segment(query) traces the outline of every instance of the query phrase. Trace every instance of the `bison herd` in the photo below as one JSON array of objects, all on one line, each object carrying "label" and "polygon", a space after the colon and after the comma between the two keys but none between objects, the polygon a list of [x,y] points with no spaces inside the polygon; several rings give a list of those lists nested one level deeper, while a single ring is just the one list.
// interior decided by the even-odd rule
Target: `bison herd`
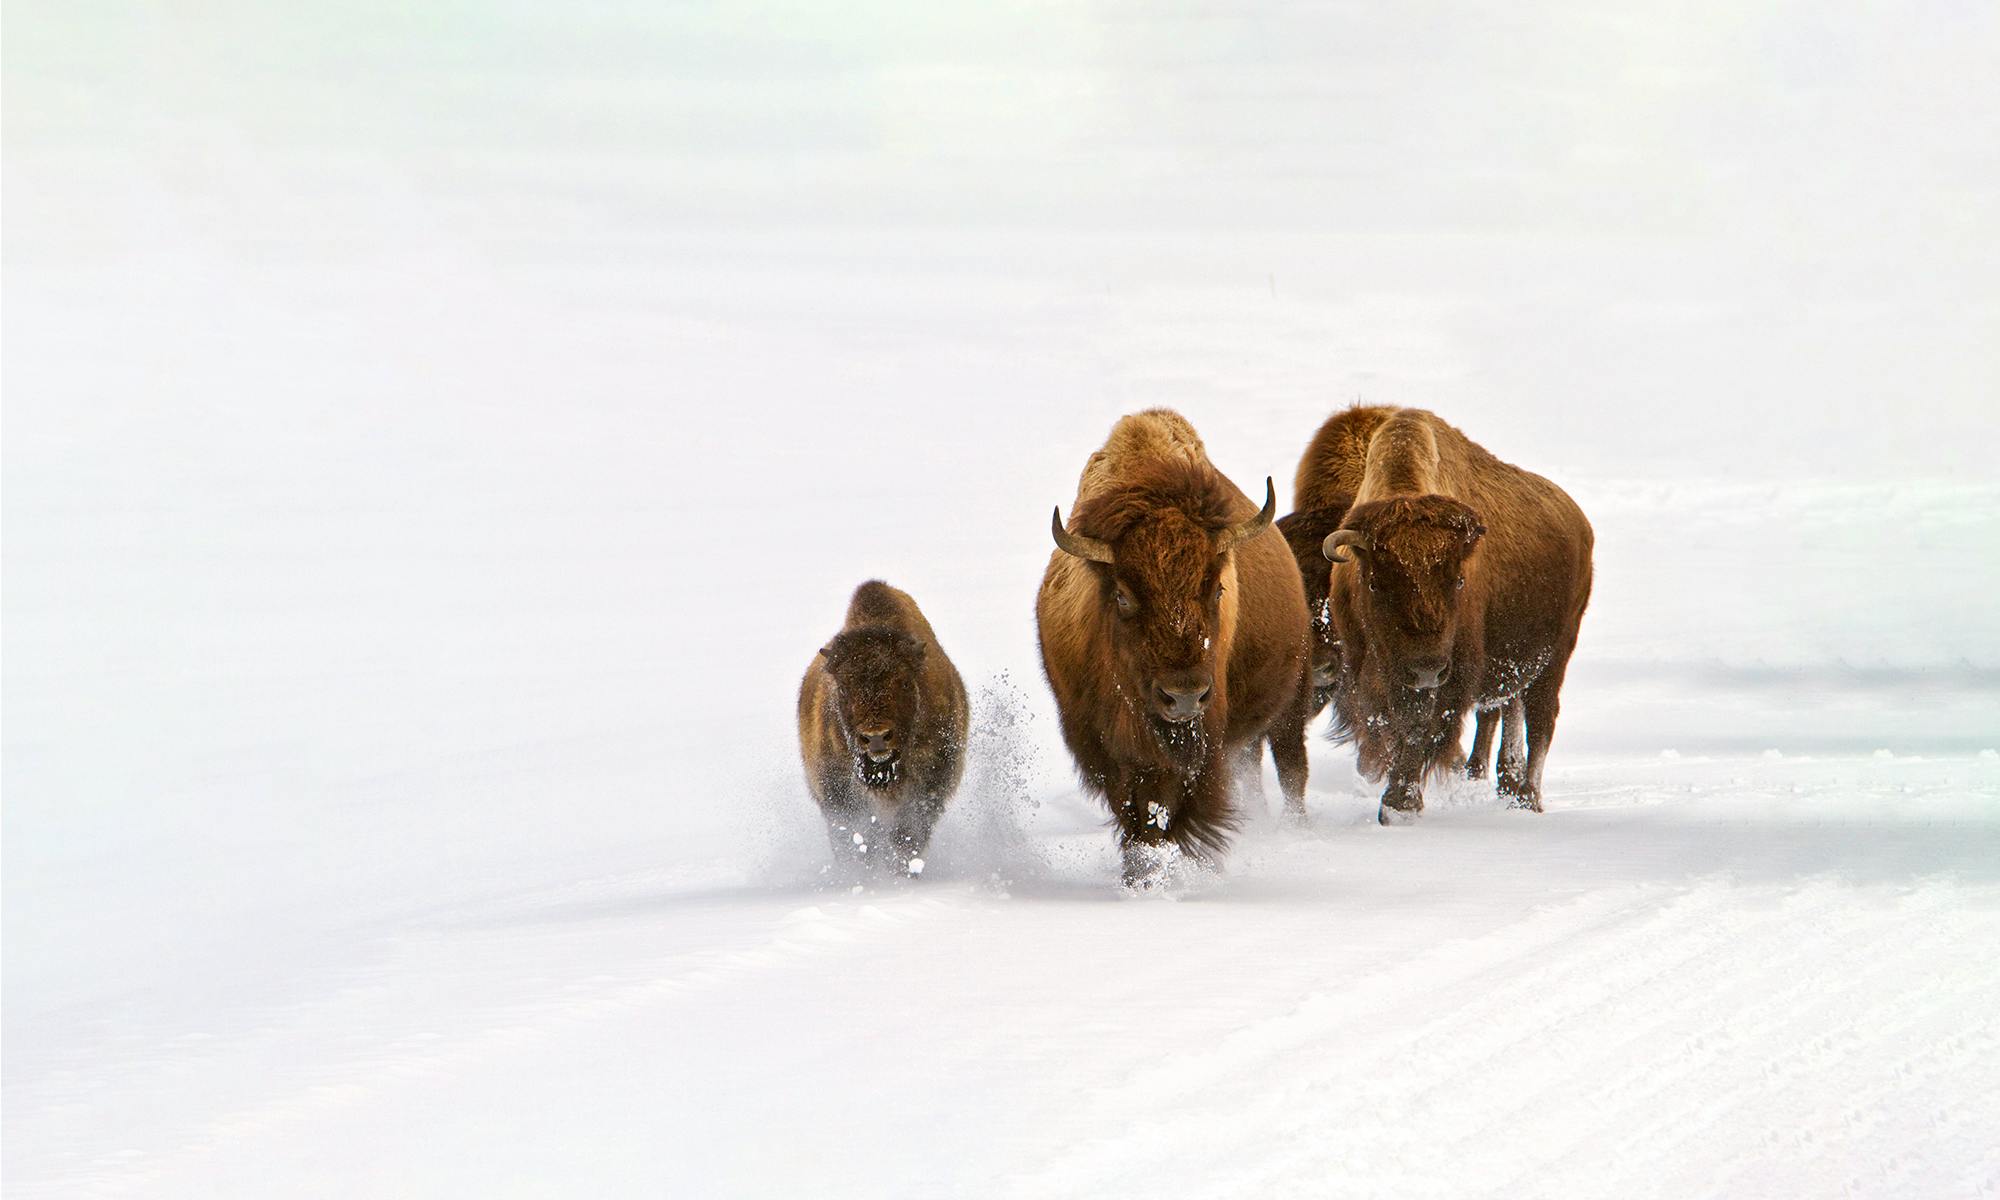
[{"label": "bison herd", "polygon": [[[1306,723],[1330,706],[1332,737],[1355,745],[1361,773],[1385,784],[1378,819],[1391,824],[1421,812],[1425,780],[1453,770],[1483,779],[1498,735],[1497,789],[1516,806],[1537,811],[1562,683],[1591,587],[1592,528],[1568,494],[1547,479],[1502,462],[1430,412],[1362,405],[1333,414],[1316,432],[1297,467],[1293,513],[1275,521],[1275,489],[1267,478],[1261,507],[1213,466],[1193,425],[1164,408],[1124,416],[1085,464],[1066,523],[1058,506],[1036,610],[1040,649],[1065,740],[1085,786],[1103,798],[1117,827],[1127,885],[1149,884],[1176,852],[1211,861],[1238,823],[1229,780],[1269,745],[1289,814],[1304,816]],[[963,772],[969,710],[963,683],[912,598],[874,580],[856,589],[843,629],[817,653],[800,688],[798,715],[802,759],[837,857],[917,875],[931,831]],[[1466,715],[1476,720],[1470,756],[1459,750]]]}]

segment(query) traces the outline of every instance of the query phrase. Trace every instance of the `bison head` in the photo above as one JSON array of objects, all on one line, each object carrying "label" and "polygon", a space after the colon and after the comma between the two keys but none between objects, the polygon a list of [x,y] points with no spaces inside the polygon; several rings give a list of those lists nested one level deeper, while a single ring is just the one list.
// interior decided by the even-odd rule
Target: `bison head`
[{"label": "bison head", "polygon": [[1442,686],[1450,673],[1467,560],[1485,531],[1476,513],[1456,500],[1435,494],[1373,501],[1355,505],[1346,515],[1341,528],[1324,539],[1323,554],[1335,564],[1351,561],[1345,551],[1353,551],[1359,574],[1355,605],[1361,614],[1372,660],[1382,663],[1389,685],[1425,692]]},{"label": "bison head", "polygon": [[1277,521],[1301,571],[1312,627],[1312,655],[1313,713],[1317,713],[1328,701],[1339,676],[1342,664],[1340,643],[1333,626],[1329,602],[1329,572],[1322,548],[1326,538],[1341,527],[1349,504],[1339,504],[1295,512]]},{"label": "bison head", "polygon": [[1272,525],[1276,495],[1268,478],[1266,502],[1254,517],[1234,523],[1228,519],[1229,493],[1211,471],[1199,479],[1167,477],[1087,501],[1076,514],[1078,533],[1067,532],[1058,507],[1053,518],[1053,536],[1061,550],[1093,564],[1109,626],[1116,684],[1157,722],[1163,741],[1173,746],[1200,741],[1182,736],[1211,710],[1215,698],[1216,660],[1229,639],[1224,614],[1234,612],[1233,597],[1225,607],[1224,594],[1234,583],[1233,547]]},{"label": "bison head", "polygon": [[921,709],[919,681],[925,654],[924,643],[896,629],[863,628],[840,633],[820,651],[835,689],[834,709],[844,739],[855,760],[855,777],[868,788],[889,788],[901,777],[902,748],[913,732]]}]

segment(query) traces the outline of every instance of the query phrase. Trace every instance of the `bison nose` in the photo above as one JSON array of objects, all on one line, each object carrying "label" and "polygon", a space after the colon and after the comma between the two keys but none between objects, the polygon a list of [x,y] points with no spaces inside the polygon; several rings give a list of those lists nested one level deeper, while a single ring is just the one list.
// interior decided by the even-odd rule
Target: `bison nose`
[{"label": "bison nose", "polygon": [[893,728],[886,726],[857,729],[857,733],[863,742],[863,750],[870,760],[880,762],[891,756],[895,750],[895,737]]},{"label": "bison nose", "polygon": [[1198,678],[1174,678],[1157,680],[1154,689],[1154,704],[1160,716],[1171,722],[1187,722],[1199,718],[1206,707],[1212,692],[1211,679],[1205,675]]},{"label": "bison nose", "polygon": [[1409,686],[1418,690],[1430,690],[1439,687],[1449,675],[1449,661],[1441,657],[1416,660],[1405,667]]}]

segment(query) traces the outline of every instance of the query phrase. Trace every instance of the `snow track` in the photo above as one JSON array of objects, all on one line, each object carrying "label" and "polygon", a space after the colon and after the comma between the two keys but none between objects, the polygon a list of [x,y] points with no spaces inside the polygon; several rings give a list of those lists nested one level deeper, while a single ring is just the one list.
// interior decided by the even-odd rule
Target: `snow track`
[{"label": "snow track", "polygon": [[461,903],[374,934],[363,966],[327,977],[317,1000],[215,1014],[215,1028],[131,1036],[79,1058],[10,1042],[10,1195],[269,1195],[336,1171],[351,1194],[545,1194],[549,1189],[718,1195],[1391,1196],[1981,1195],[1995,1188],[2000,981],[1983,949],[2000,943],[2000,769],[1989,761],[1579,761],[1575,789],[1542,818],[1504,811],[1477,788],[1445,789],[1418,826],[1381,830],[1361,789],[1316,790],[1309,829],[1253,821],[1224,878],[1164,897],[1120,901],[1107,836],[1075,797],[1048,796],[1011,862],[973,864],[975,820],[940,841],[937,878],[851,894],[782,867],[757,880],[726,867],[613,876]]},{"label": "snow track", "polygon": [[2000,893],[1984,888],[1978,914],[1956,912],[1962,898],[1952,885],[1927,885],[1902,894],[1860,894],[1836,881],[1746,890],[1718,880],[1679,891],[1654,887],[1613,891],[1526,916],[1471,943],[1452,942],[1309,996],[1294,1010],[1228,1036],[1214,1050],[1141,1072],[1102,1097],[1105,1123],[1135,1112],[1156,1113],[1111,1142],[1084,1141],[1035,1179],[1031,1192],[1076,1194],[1301,1195],[1335,1180],[1348,1195],[1572,1195],[1608,1189],[1620,1195],[1781,1194],[1796,1186],[1811,1194],[1948,1194],[1972,1190],[1984,1168],[1968,1155],[1962,1176],[1948,1167],[1916,1176],[1892,1147],[1958,1139],[2000,1114],[1963,1107],[1933,1130],[1925,1106],[1967,1079],[1999,1079],[1990,979],[1939,980],[1933,965],[2000,932]]},{"label": "snow track", "polygon": [[[256,1015],[253,1025],[228,1040],[204,1033],[182,1034],[96,1073],[61,1066],[35,1097],[39,1120],[29,1121],[31,1143],[47,1148],[92,1140],[120,1092],[149,1106],[195,1079],[232,1082],[229,1109],[209,1115],[185,1114],[177,1135],[159,1148],[71,1154],[67,1184],[47,1194],[144,1195],[177,1181],[227,1175],[231,1157],[245,1146],[308,1136],[317,1128],[494,1063],[539,1050],[632,1015],[671,1020],[675,1007],[739,988],[761,973],[804,969],[869,939],[891,935],[949,906],[942,900],[917,896],[808,904],[756,899],[753,888],[746,904],[703,929],[703,944],[677,950],[624,944],[609,954],[602,939],[549,930],[567,919],[599,920],[607,897],[580,906],[572,893],[548,909],[511,907],[478,922],[453,922],[391,941],[377,964],[349,975],[324,999]],[[524,975],[517,969],[524,956],[537,967]],[[652,876],[622,886],[660,882]],[[37,1195],[35,1185],[9,1182]]]}]

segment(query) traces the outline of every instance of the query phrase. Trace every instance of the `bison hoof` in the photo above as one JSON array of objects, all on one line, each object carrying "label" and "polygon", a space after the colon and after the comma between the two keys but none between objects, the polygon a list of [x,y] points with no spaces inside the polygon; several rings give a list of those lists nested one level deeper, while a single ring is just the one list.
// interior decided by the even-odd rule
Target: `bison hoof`
[{"label": "bison hoof", "polygon": [[1408,825],[1416,823],[1421,814],[1421,810],[1416,808],[1402,809],[1385,804],[1380,807],[1378,814],[1378,824],[1385,826]]},{"label": "bison hoof", "polygon": [[1124,845],[1123,885],[1128,895],[1161,892],[1177,895],[1184,894],[1191,888],[1200,888],[1214,881],[1220,868],[1217,862],[1202,850],[1185,848],[1171,842],[1147,843],[1129,842]]},{"label": "bison hoof", "polygon": [[1123,845],[1122,884],[1132,892],[1147,892],[1163,888],[1170,880],[1179,855],[1178,848],[1171,843],[1145,843],[1133,841]]}]

